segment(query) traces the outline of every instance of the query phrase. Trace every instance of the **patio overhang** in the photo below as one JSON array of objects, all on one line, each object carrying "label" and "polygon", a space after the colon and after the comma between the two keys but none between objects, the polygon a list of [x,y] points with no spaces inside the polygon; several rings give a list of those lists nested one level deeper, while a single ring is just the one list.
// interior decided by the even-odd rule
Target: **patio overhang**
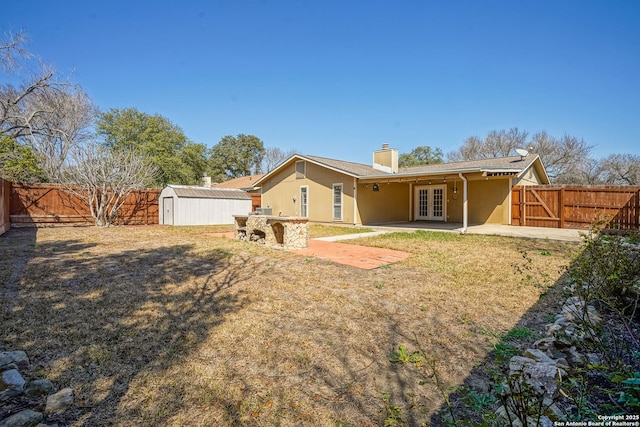
[{"label": "patio overhang", "polygon": [[450,180],[460,180],[460,174],[463,174],[467,179],[472,180],[495,178],[505,178],[516,177],[521,172],[518,170],[511,170],[481,169],[483,170],[461,171],[438,171],[438,173],[402,174],[386,174],[362,176],[358,178],[358,182],[363,183],[421,183],[430,182],[435,183]]}]

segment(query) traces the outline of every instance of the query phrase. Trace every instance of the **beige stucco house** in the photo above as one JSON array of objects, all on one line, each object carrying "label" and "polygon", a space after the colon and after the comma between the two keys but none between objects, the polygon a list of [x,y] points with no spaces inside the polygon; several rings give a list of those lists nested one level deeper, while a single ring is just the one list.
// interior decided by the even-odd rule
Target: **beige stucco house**
[{"label": "beige stucco house", "polygon": [[254,185],[261,188],[262,206],[271,208],[274,215],[307,217],[312,222],[353,224],[358,225],[420,221],[438,221],[468,224],[482,224],[487,223],[510,224],[511,190],[514,185],[526,185],[549,184],[549,178],[538,155],[518,156],[459,162],[436,164],[404,168],[398,168],[398,151],[384,144],[382,149],[374,152],[372,164],[368,165],[308,155],[293,155],[273,170],[257,180]]}]

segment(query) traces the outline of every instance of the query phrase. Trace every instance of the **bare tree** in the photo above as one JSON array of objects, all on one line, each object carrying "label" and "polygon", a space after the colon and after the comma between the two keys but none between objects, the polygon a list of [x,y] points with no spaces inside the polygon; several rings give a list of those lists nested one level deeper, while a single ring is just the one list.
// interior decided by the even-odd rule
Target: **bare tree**
[{"label": "bare tree", "polygon": [[521,148],[525,147],[528,133],[520,130],[516,127],[506,130],[491,130],[483,140],[475,136],[468,138],[459,149],[447,155],[448,161],[478,160],[482,159],[508,156],[513,155],[516,148]]},{"label": "bare tree", "polygon": [[476,136],[471,136],[465,140],[460,148],[447,154],[447,161],[454,162],[467,160],[471,160],[480,159],[479,155],[483,150],[484,141]]},{"label": "bare tree", "polygon": [[[52,81],[54,74],[53,69],[40,63],[38,72],[31,71],[32,67],[28,67],[27,72],[30,76],[18,87],[7,83],[0,86],[0,133],[6,134],[13,137],[18,137],[26,130],[23,124],[15,121],[16,111],[24,101],[44,88],[56,85]],[[33,56],[25,49],[26,37],[22,31],[15,35],[10,33],[0,40],[0,67],[6,75],[17,74],[18,70],[25,67],[25,61]]]},{"label": "bare tree", "polygon": [[632,154],[614,154],[602,160],[601,165],[603,172],[603,179],[606,184],[617,185],[640,185],[640,156]]},{"label": "bare tree", "polygon": [[603,162],[604,161],[591,158],[589,158],[583,162],[580,170],[577,175],[575,183],[579,184],[594,185],[604,184],[603,177],[604,173]]},{"label": "bare tree", "polygon": [[583,140],[567,134],[560,138],[553,137],[543,131],[534,134],[530,143],[531,151],[539,155],[542,159],[551,180],[558,183],[575,183],[579,182],[581,173],[587,165],[589,161],[589,156],[593,147],[586,144]]},{"label": "bare tree", "polygon": [[84,91],[77,86],[64,82],[55,81],[53,68],[38,62],[38,66],[34,68],[26,59],[31,57],[24,47],[26,40],[23,32],[16,35],[8,35],[5,40],[0,41],[0,65],[7,74],[25,71],[29,76],[18,86],[7,83],[0,86],[0,133],[14,138],[24,144],[29,145],[43,162],[42,167],[52,181],[56,181],[59,173],[69,151],[73,146],[83,143],[90,135],[89,128],[97,111]]},{"label": "bare tree", "polygon": [[596,170],[587,171],[592,166],[590,156],[592,148],[583,140],[567,134],[560,138],[553,137],[544,131],[538,132],[528,139],[528,132],[513,128],[508,130],[490,131],[484,139],[473,136],[467,139],[459,149],[447,155],[448,161],[475,160],[498,157],[504,157],[515,155],[515,148],[524,148],[540,156],[550,178],[553,182],[562,183],[575,183],[598,178],[592,175]]},{"label": "bare tree", "polygon": [[10,72],[19,67],[19,58],[26,58],[30,56],[28,52],[24,47],[26,40],[25,33],[21,31],[16,34],[8,33],[3,40],[0,40],[0,67],[6,72]]},{"label": "bare tree", "polygon": [[23,124],[26,130],[20,139],[30,146],[39,156],[43,162],[42,167],[52,181],[58,181],[61,169],[71,149],[89,140],[92,135],[89,129],[95,116],[96,109],[86,94],[81,88],[69,85],[59,88],[45,88],[27,99],[19,109],[19,115],[15,117],[16,121]]},{"label": "bare tree", "polygon": [[148,160],[130,149],[112,150],[96,143],[90,143],[83,146],[76,147],[69,153],[72,160],[71,165],[67,167],[61,175],[62,181],[69,192],[77,196],[86,203],[97,227],[109,227],[116,219],[119,211],[128,196],[133,190],[145,188],[155,180],[156,169],[150,165]]},{"label": "bare tree", "polygon": [[271,171],[281,163],[296,153],[295,150],[284,151],[277,147],[269,147],[264,149],[265,151],[262,160],[262,165],[261,167],[263,172],[267,173]]}]

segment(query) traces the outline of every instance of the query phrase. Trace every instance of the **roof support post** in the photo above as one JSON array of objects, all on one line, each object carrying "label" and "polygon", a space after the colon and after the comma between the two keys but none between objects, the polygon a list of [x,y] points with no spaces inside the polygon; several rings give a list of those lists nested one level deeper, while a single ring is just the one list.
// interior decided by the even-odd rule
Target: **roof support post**
[{"label": "roof support post", "polygon": [[354,177],[353,180],[353,225],[356,226],[357,224],[357,213],[358,209],[357,198],[357,186],[358,182],[356,177]]},{"label": "roof support post", "polygon": [[460,171],[459,176],[463,181],[463,226],[461,230],[461,234],[465,234],[467,230],[468,224],[468,184],[467,177],[466,179]]}]

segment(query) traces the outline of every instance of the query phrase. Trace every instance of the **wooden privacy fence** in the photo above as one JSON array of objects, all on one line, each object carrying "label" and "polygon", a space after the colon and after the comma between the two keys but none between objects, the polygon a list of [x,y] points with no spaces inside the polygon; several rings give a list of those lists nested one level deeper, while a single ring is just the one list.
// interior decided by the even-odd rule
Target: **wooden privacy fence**
[{"label": "wooden privacy fence", "polygon": [[587,229],[595,222],[602,222],[605,228],[612,229],[640,229],[640,186],[594,186],[558,185],[543,185],[539,186],[517,186],[512,189],[511,225],[559,228],[570,228]]},{"label": "wooden privacy fence", "polygon": [[9,181],[4,180],[0,177],[0,234],[2,234],[8,230],[10,226],[10,191],[11,185]]},{"label": "wooden privacy fence", "polygon": [[[38,226],[60,224],[73,225],[93,224],[93,220],[87,205],[76,196],[64,190],[62,186],[54,184],[18,184],[12,183],[10,192],[9,209],[11,226]],[[117,217],[116,224],[129,225],[158,224],[158,198],[161,190],[155,189],[145,189],[134,192],[127,197]]]}]

